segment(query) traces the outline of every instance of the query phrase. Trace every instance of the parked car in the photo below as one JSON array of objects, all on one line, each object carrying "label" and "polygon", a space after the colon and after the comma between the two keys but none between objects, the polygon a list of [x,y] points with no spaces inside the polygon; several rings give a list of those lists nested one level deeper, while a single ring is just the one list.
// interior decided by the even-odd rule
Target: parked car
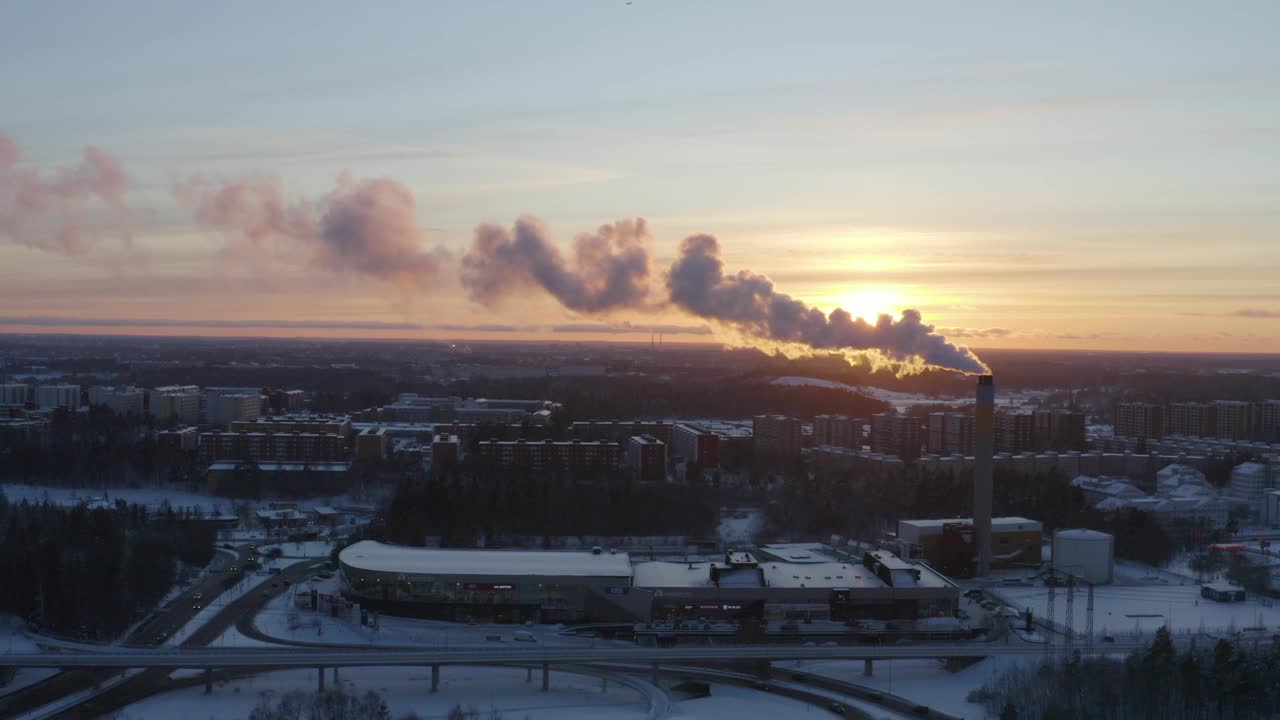
[{"label": "parked car", "polygon": [[845,706],[837,702],[833,702],[828,705],[828,710],[833,713],[843,716],[847,714]]},{"label": "parked car", "polygon": [[537,642],[537,637],[530,632],[522,630],[513,632],[513,639],[517,641],[528,642]]}]

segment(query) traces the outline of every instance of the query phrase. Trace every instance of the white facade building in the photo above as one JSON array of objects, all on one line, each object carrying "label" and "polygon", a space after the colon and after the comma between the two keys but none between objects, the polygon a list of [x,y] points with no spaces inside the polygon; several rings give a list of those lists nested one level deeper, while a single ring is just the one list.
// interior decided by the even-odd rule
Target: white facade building
[{"label": "white facade building", "polygon": [[36,387],[35,402],[39,407],[49,409],[61,407],[75,409],[80,406],[80,389],[79,385],[63,384],[57,385],[44,385]]}]

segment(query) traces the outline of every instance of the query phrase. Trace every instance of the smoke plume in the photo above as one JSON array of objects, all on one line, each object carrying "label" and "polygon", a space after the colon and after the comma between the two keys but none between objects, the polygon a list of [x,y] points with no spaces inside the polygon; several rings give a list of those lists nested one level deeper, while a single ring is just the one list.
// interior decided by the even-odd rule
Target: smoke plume
[{"label": "smoke plume", "polygon": [[567,263],[552,240],[545,224],[533,216],[522,216],[511,229],[487,222],[477,227],[471,249],[462,259],[462,282],[472,299],[492,306],[509,294],[537,287],[544,289],[568,309],[584,313],[596,313],[623,308],[643,307],[649,291],[651,268],[651,236],[644,219],[624,220],[598,228],[596,232],[579,234],[575,239],[573,264]]},{"label": "smoke plume", "polygon": [[260,177],[220,183],[199,177],[174,186],[175,195],[190,208],[195,221],[262,249],[271,239],[291,241],[321,267],[336,272],[351,271],[395,283],[407,291],[419,289],[434,279],[444,258],[442,251],[424,251],[421,246],[421,231],[416,220],[416,203],[410,191],[402,183],[386,178],[359,180],[339,178],[336,188],[317,201],[287,202],[276,180]]},{"label": "smoke plume", "polygon": [[725,275],[718,241],[714,236],[702,234],[688,237],[682,243],[680,256],[671,268],[667,281],[671,302],[691,314],[722,323],[750,338],[776,345],[859,354],[874,360],[886,360],[901,372],[924,366],[932,366],[970,373],[985,373],[987,368],[967,347],[954,345],[922,320],[919,311],[908,309],[897,320],[882,314],[873,325],[839,308],[826,315],[821,311],[776,290],[770,278],[744,270],[734,275]]},{"label": "smoke plume", "polygon": [[71,255],[82,254],[103,235],[116,234],[126,245],[131,241],[129,213],[124,197],[130,180],[115,158],[97,147],[85,147],[83,162],[75,167],[63,168],[48,177],[35,170],[18,168],[20,154],[17,146],[7,134],[0,130],[0,235],[16,243],[37,249]]}]

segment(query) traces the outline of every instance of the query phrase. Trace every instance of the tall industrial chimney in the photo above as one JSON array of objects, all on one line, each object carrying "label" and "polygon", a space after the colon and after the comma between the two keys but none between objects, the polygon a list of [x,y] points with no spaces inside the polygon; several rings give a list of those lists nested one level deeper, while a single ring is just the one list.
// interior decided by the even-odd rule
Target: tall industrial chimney
[{"label": "tall industrial chimney", "polygon": [[980,375],[978,381],[976,393],[974,493],[973,513],[974,533],[977,546],[976,576],[982,577],[989,574],[991,561],[994,430],[994,402],[995,388],[992,375]]}]

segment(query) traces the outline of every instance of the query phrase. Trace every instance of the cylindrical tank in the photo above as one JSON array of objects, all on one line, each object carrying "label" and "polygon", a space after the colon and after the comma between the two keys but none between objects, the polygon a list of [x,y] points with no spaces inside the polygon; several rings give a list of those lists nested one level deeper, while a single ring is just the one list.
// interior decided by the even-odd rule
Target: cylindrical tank
[{"label": "cylindrical tank", "polygon": [[1080,580],[1095,584],[1109,584],[1113,578],[1114,556],[1114,538],[1111,534],[1085,529],[1074,529],[1056,531],[1053,536],[1052,565],[1055,572],[1062,575],[1071,575]]}]

